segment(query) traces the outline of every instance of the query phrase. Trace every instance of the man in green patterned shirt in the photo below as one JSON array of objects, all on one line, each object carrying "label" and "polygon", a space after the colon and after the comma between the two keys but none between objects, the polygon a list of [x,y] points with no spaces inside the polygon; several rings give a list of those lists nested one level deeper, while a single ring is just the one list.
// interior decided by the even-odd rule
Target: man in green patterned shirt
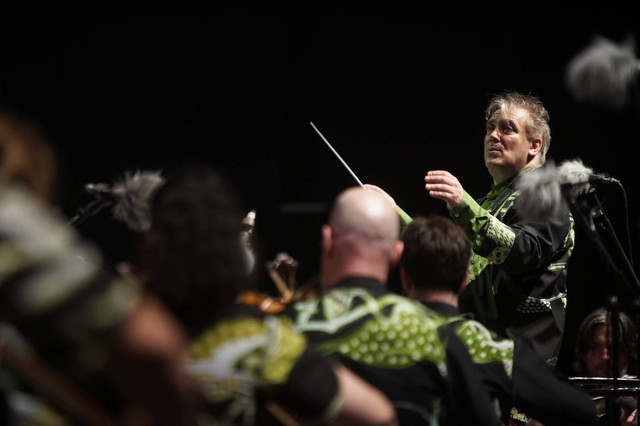
[{"label": "man in green patterned shirt", "polygon": [[[486,166],[493,179],[493,185],[488,194],[477,200],[467,193],[454,175],[444,170],[430,170],[425,177],[425,187],[430,196],[445,201],[452,218],[465,232],[471,243],[472,250],[467,287],[460,293],[460,311],[473,314],[476,319],[503,336],[520,337],[530,342],[536,351],[551,365],[555,366],[562,342],[565,324],[567,291],[566,280],[568,263],[574,246],[574,223],[568,207],[556,217],[544,222],[525,221],[513,206],[518,195],[517,181],[524,173],[535,173],[545,162],[550,143],[549,114],[539,99],[531,95],[508,92],[492,98],[485,112],[486,130],[484,141],[484,157]],[[404,228],[413,219],[397,206]],[[377,186],[366,184],[368,189],[387,194]]]},{"label": "man in green patterned shirt", "polygon": [[453,219],[463,229],[470,240],[473,252],[470,262],[468,284],[460,295],[460,311],[473,313],[476,319],[503,335],[520,337],[530,342],[538,353],[552,365],[556,364],[562,341],[565,322],[567,289],[566,284],[567,267],[574,244],[573,220],[568,209],[563,214],[544,223],[534,223],[523,220],[513,205],[519,194],[516,185],[518,178],[526,173],[535,173],[545,162],[550,143],[549,114],[539,99],[533,96],[510,92],[492,98],[486,110],[486,131],[484,139],[484,157],[486,166],[493,179],[493,186],[486,196],[475,200],[466,192],[456,177],[445,170],[430,170],[425,177],[425,187],[430,196],[445,201]]},{"label": "man in green patterned shirt", "polygon": [[360,187],[351,187],[338,194],[331,211],[329,222],[322,227],[322,247],[320,275],[321,295],[315,299],[295,302],[285,313],[295,319],[297,329],[303,331],[311,343],[323,353],[333,357],[384,392],[394,405],[401,425],[466,425],[471,418],[474,425],[498,425],[498,418],[490,405],[487,394],[477,391],[481,386],[469,355],[462,345],[455,347],[446,345],[437,332],[444,320],[441,316],[427,310],[419,303],[390,291],[385,285],[390,270],[396,266],[404,247],[399,237],[399,221],[395,210],[385,197]]}]

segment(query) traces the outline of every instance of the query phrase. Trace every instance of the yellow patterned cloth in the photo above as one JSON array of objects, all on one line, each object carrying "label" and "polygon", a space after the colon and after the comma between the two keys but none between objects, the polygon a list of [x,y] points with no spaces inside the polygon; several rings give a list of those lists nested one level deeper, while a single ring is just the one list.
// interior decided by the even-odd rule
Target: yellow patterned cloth
[{"label": "yellow patterned cloth", "polygon": [[326,422],[338,415],[343,402],[331,364],[317,352],[309,348],[306,337],[292,326],[292,321],[286,317],[266,316],[243,312],[223,316],[189,344],[186,351],[186,367],[190,375],[199,383],[205,397],[209,403],[212,424],[223,425],[253,425],[272,424],[278,413],[267,409],[272,404],[281,404],[286,407],[306,407],[295,413],[310,424]]}]

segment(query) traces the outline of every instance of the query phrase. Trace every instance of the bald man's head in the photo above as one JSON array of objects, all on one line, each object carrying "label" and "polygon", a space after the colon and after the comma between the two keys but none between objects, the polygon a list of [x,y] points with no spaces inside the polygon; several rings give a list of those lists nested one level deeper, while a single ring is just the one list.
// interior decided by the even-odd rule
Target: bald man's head
[{"label": "bald man's head", "polygon": [[399,218],[394,207],[384,197],[379,194],[361,187],[351,187],[340,193],[336,199],[330,215],[329,222],[335,233],[342,235],[351,235],[357,238],[361,238],[371,243],[393,244],[399,237]]},{"label": "bald man's head", "polygon": [[374,191],[360,187],[352,187],[343,191],[336,197],[329,216],[329,223],[322,227],[322,259],[321,286],[331,287],[344,278],[357,276],[374,278],[382,282],[386,282],[390,269],[397,264],[402,252],[403,244],[399,237],[400,221],[394,205],[388,198]]}]

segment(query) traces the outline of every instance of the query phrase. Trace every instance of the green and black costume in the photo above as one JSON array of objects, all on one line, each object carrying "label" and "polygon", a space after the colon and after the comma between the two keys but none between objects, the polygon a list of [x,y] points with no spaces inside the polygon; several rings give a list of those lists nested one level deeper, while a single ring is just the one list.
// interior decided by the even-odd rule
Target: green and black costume
[{"label": "green and black costume", "polygon": [[439,327],[447,321],[443,317],[427,310],[420,303],[389,291],[384,284],[372,278],[350,276],[324,292],[317,299],[296,302],[285,311],[286,315],[295,318],[296,326],[321,353],[335,358],[384,393],[394,405],[401,425],[466,425],[471,418],[474,425],[498,425],[498,419],[486,393],[477,391],[482,386],[470,356],[463,345],[448,345],[439,335]]},{"label": "green and black costume", "polygon": [[[470,240],[473,253],[470,260],[468,286],[459,294],[459,306],[462,313],[472,313],[474,318],[502,336],[524,338],[551,365],[555,366],[562,342],[566,311],[567,288],[566,283],[568,263],[573,250],[575,236],[573,219],[567,207],[561,219],[556,218],[545,222],[528,222],[522,219],[514,205],[519,193],[516,188],[517,179],[524,173],[536,173],[538,166],[524,170],[518,175],[493,187],[487,195],[475,201],[466,191],[461,202],[450,210],[451,217],[464,231]],[[412,219],[398,208],[403,225],[407,225]]]}]

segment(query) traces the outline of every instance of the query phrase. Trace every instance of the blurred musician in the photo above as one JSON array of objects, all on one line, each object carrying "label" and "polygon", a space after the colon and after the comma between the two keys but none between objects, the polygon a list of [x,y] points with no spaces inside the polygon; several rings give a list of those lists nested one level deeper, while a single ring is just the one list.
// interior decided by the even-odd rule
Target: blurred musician
[{"label": "blurred musician", "polygon": [[[635,388],[627,386],[636,378],[637,333],[635,324],[630,317],[623,312],[618,312],[616,321],[614,322],[612,313],[604,308],[598,308],[584,318],[578,332],[574,369],[575,373],[581,381],[583,386],[589,386],[602,424],[607,425],[612,424],[637,425],[637,384]],[[620,413],[619,420],[614,422],[606,415],[611,409],[606,406],[613,406],[607,403],[607,395],[611,395],[615,390],[615,405]],[[617,323],[617,327],[613,327],[613,323]]]}]

